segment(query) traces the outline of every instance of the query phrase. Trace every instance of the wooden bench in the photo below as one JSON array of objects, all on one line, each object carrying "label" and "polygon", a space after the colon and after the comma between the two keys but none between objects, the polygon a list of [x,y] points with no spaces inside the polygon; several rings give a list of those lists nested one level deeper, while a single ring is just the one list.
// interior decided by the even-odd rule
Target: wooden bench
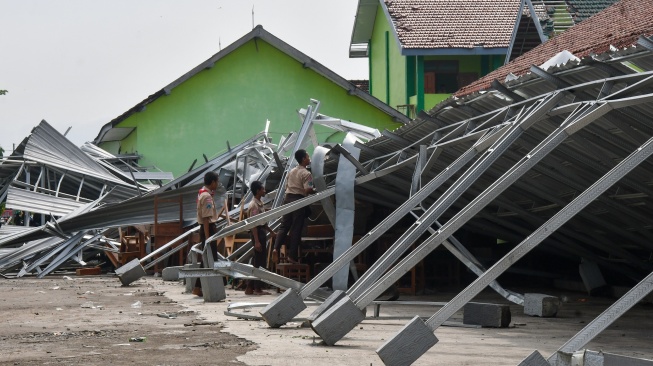
[{"label": "wooden bench", "polygon": [[298,263],[280,263],[276,265],[276,273],[287,278],[294,279],[305,283],[309,282],[310,278],[310,270],[308,264]]}]

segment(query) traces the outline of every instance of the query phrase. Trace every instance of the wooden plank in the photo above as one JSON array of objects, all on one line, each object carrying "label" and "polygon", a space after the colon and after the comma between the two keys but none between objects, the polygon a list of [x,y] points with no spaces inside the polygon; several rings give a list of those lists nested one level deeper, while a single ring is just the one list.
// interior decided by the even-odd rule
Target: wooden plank
[{"label": "wooden plank", "polygon": [[88,268],[82,268],[76,269],[76,275],[78,276],[95,275],[99,275],[102,273],[100,267],[90,267]]}]

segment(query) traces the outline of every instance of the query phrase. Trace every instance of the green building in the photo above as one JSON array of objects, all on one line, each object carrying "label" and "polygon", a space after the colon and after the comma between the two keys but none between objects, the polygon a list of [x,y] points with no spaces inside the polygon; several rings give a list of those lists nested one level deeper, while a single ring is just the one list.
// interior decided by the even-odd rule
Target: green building
[{"label": "green building", "polygon": [[[102,127],[94,143],[112,154],[138,154],[140,166],[153,166],[178,176],[188,170],[194,160],[203,163],[203,154],[209,158],[225,151],[228,145],[234,146],[265,130],[266,120],[270,120],[269,135],[273,142],[278,142],[282,135],[299,130],[301,122],[296,111],[307,106],[311,98],[321,101],[319,113],[358,123],[381,130],[394,129],[409,121],[407,117],[333,72],[258,26],[246,35]],[[343,135],[325,127],[315,126],[319,142],[340,142]]]},{"label": "green building", "polygon": [[[350,57],[369,57],[369,89],[371,94],[414,119],[416,112],[431,108],[459,89],[503,65],[511,53],[513,45],[519,46],[520,53],[528,51],[545,40],[539,22],[532,22],[530,15],[533,5],[529,1],[517,0],[444,0],[440,1],[402,0],[383,1],[375,0],[359,0],[350,47]],[[524,42],[515,42],[515,40],[533,40],[537,41],[524,48]]]}]

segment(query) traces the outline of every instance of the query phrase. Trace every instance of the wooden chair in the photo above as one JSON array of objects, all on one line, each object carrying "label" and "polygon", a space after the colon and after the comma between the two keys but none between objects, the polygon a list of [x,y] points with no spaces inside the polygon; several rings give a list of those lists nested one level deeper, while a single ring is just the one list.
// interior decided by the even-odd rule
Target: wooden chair
[{"label": "wooden chair", "polygon": [[119,229],[120,241],[120,246],[118,256],[118,260],[121,266],[134,259],[138,259],[144,256],[145,250],[145,243],[144,234],[139,232],[135,235],[124,235],[122,229]]},{"label": "wooden chair", "polygon": [[293,279],[306,283],[310,281],[310,268],[308,264],[300,263],[289,263],[278,263],[276,266],[276,273],[280,275],[288,278]]},{"label": "wooden chair", "polygon": [[[274,263],[269,258],[269,263],[271,263],[270,268],[274,268],[274,271],[278,274],[282,276],[302,282],[307,283],[310,279],[310,266],[305,263],[291,263],[286,260],[286,245],[285,243],[281,245],[279,256],[279,263]],[[289,240],[289,235],[286,239],[286,241]],[[271,253],[271,250],[268,252]]]},{"label": "wooden chair", "polygon": [[[247,243],[250,239],[247,232],[225,237],[224,238],[224,251],[223,255],[226,257],[230,256],[237,248],[237,245]],[[226,199],[222,208],[219,212],[218,216],[226,221],[226,226],[233,224],[244,219],[245,214],[244,212],[243,205],[241,205],[239,215],[237,220],[232,220],[228,213],[229,212],[228,199]]]}]

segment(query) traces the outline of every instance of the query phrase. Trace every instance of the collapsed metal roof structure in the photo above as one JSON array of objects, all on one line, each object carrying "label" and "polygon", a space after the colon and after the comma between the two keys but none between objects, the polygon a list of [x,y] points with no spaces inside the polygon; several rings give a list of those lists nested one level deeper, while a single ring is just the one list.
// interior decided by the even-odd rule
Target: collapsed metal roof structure
[{"label": "collapsed metal roof structure", "polygon": [[[0,230],[0,272],[18,271],[18,277],[34,271],[42,278],[70,259],[84,265],[82,249],[87,248],[117,253],[117,228],[124,226],[151,225],[156,219],[160,222],[180,221],[180,216],[184,227],[196,225],[196,195],[206,172],[213,171],[218,173],[221,185],[216,202],[222,204],[227,197],[227,189],[234,208],[228,215],[236,217],[241,207],[240,202],[247,203],[250,196],[247,188],[252,181],[260,179],[276,188],[281,172],[277,168],[288,164],[286,154],[308,144],[307,133],[300,142],[297,133],[291,133],[276,145],[271,143],[265,133],[260,133],[175,179],[169,173],[145,170],[127,161],[133,157],[116,157],[88,143],[79,149],[43,120],[10,156],[0,163],[0,201],[6,200],[6,207],[27,213],[24,226],[3,225]],[[367,139],[381,136],[377,130],[317,114],[318,102],[314,101],[315,107],[308,117],[305,110],[300,111],[300,117]],[[187,240],[183,245],[175,247],[176,252],[188,244]],[[317,146],[317,138],[312,133],[311,140]]]},{"label": "collapsed metal roof structure", "polygon": [[[9,248],[0,253],[0,270],[5,273],[19,268],[18,277],[36,270],[40,278],[70,259],[84,265],[81,249],[87,247],[113,252],[118,252],[115,227],[153,224],[155,214],[161,222],[179,220],[179,203],[171,202],[170,197],[182,202],[182,216],[186,225],[194,223],[196,193],[205,172],[211,170],[220,171],[224,186],[242,184],[242,171],[236,182],[232,178],[238,170],[232,163],[247,149],[258,152],[256,159],[251,159],[250,178],[255,179],[262,173],[256,169],[262,159],[267,165],[273,153],[263,134],[257,135],[175,180],[169,173],[143,170],[90,144],[77,148],[43,120],[22,143],[11,156],[3,160],[0,166],[0,198],[6,201],[6,207],[28,213],[23,226],[4,225],[0,229],[0,247]],[[29,213],[34,215],[30,220]]]},{"label": "collapsed metal roof structure", "polygon": [[[617,273],[634,287],[550,357],[547,364],[568,366],[574,353],[581,350],[586,344],[653,289],[651,198],[653,173],[650,157],[653,153],[653,49],[651,40],[642,36],[636,46],[543,69],[533,65],[530,74],[459,99],[451,99],[407,125],[365,143],[354,143],[349,149],[335,148],[326,153],[316,150],[314,159],[348,149],[348,159],[357,170],[355,181],[338,182],[341,159],[327,158],[318,174],[326,183],[318,194],[222,229],[213,238],[230,235],[253,227],[311,203],[328,199],[341,183],[355,186],[355,198],[392,208],[394,212],[344,252],[307,284],[293,287],[260,312],[270,326],[280,326],[306,307],[301,302],[402,218],[413,214],[415,222],[347,291],[335,291],[311,317],[311,326],[327,345],[333,345],[365,318],[364,308],[441,244],[479,277],[425,322],[417,317],[376,351],[387,365],[410,365],[438,341],[432,332],[488,285],[515,304],[523,304],[523,296],[502,288],[495,280],[531,251],[538,250],[579,263]],[[487,270],[454,236],[461,229],[483,233],[511,242],[513,248]],[[230,268],[275,283],[267,272],[238,265]],[[536,351],[524,361],[526,366],[547,362]],[[229,264],[216,264],[217,271],[224,273]],[[195,271],[194,276],[211,275],[207,272]],[[377,174],[391,167],[392,173]],[[361,152],[354,160],[355,148]]]},{"label": "collapsed metal roof structure", "polygon": [[[300,114],[305,118],[300,131],[274,147],[262,133],[185,175],[153,189],[138,182],[135,176],[97,158],[101,152],[81,156],[44,123],[0,167],[0,196],[19,208],[60,218],[33,228],[2,227],[0,231],[0,268],[45,274],[70,257],[81,261],[80,249],[94,244],[112,245],[105,232],[121,225],[152,223],[154,202],[160,197],[183,197],[183,218],[190,223],[195,214],[195,194],[205,171],[218,171],[222,185],[244,204],[248,201],[246,186],[256,178],[278,187],[270,212],[222,228],[212,239],[232,235],[319,201],[336,230],[336,249],[340,254],[331,264],[306,284],[281,281],[271,273],[245,265],[247,245],[237,255],[212,262],[214,269],[191,272],[194,277],[211,276],[215,272],[256,277],[289,289],[260,313],[270,326],[279,326],[302,310],[303,300],[317,293],[327,279],[346,273],[350,261],[401,220],[412,216],[416,220],[351,287],[330,294],[312,318],[311,326],[329,346],[335,344],[363,319],[365,307],[441,244],[479,277],[426,321],[416,317],[376,351],[387,366],[412,363],[439,341],[433,332],[488,285],[515,304],[523,304],[523,295],[505,289],[495,280],[532,251],[538,251],[615,273],[633,288],[547,359],[535,352],[521,364],[571,365],[571,356],[653,290],[651,198],[653,194],[653,125],[653,41],[643,36],[636,46],[543,69],[533,65],[531,73],[459,99],[451,99],[395,131],[374,131],[318,114],[317,101]],[[312,168],[319,194],[281,206],[285,174],[294,164],[285,155],[309,143],[316,145]],[[461,230],[483,233],[510,242],[511,250],[487,269],[455,236]],[[352,246],[351,241],[351,200],[355,198],[389,208],[393,212]],[[349,135],[341,146],[319,145],[310,130],[313,123],[332,124]],[[179,217],[179,206],[162,204],[160,215],[168,221]]]}]

